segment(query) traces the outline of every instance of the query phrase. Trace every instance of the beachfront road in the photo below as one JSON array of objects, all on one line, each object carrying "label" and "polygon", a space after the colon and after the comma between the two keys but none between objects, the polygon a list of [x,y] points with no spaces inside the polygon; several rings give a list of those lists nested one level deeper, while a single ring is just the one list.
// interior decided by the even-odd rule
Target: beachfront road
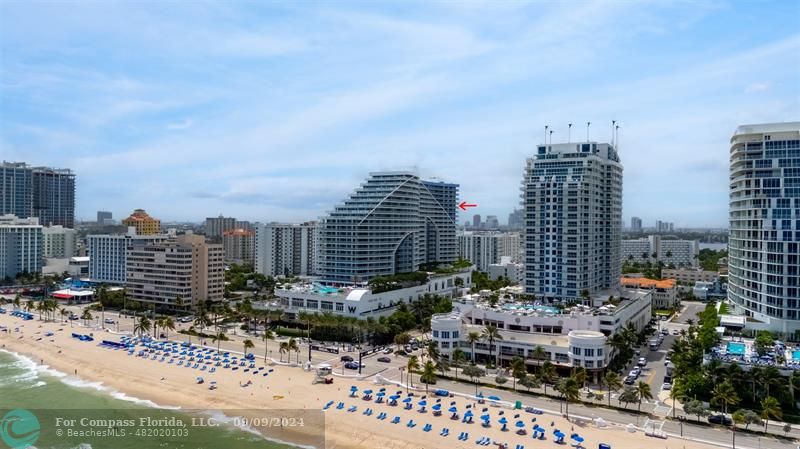
[{"label": "beachfront road", "polygon": [[[643,425],[646,418],[632,413],[580,404],[570,404],[570,414],[593,419],[599,417],[610,423],[624,425],[631,423]],[[732,447],[732,434],[730,430],[719,427],[702,426],[692,423],[690,417],[682,426],[683,436],[690,438],[714,443],[723,447]],[[401,376],[400,368],[405,366],[408,357],[388,355],[391,361],[387,363],[378,362],[377,358],[384,354],[376,354],[363,358],[366,367],[362,372],[362,376],[373,376],[379,374],[389,379],[399,381]],[[524,404],[552,411],[560,412],[562,404],[558,399],[517,394],[511,392],[480,387],[485,396],[496,395],[507,401],[521,400]],[[769,437],[758,437],[739,432],[736,436],[736,447],[751,449],[797,449],[796,445]],[[230,341],[220,342],[220,350],[227,351],[242,352],[244,339],[250,339],[257,345],[251,351],[259,358],[264,356],[264,342],[258,336],[242,335],[238,329],[236,335],[229,333]],[[333,354],[317,351],[311,351],[311,360],[314,365],[321,363],[330,363],[337,374],[355,375],[358,371],[344,369],[340,360],[342,355],[349,355],[358,361],[358,355],[355,351]],[[118,320],[120,332],[130,333],[133,329],[134,318],[125,316],[119,317],[116,312],[107,312],[104,317],[115,321],[114,325],[104,325],[111,331],[116,331]],[[474,384],[439,379],[434,388],[442,388],[466,394],[475,394]],[[661,350],[645,355],[654,368],[659,368],[669,344],[665,344]],[[286,360],[287,355],[280,356],[278,349],[280,342],[287,339],[279,338],[268,343],[269,357]],[[677,437],[681,432],[681,422],[666,420],[662,430]],[[291,353],[292,360],[307,361],[309,352],[307,345],[301,343],[299,353]],[[654,373],[652,381],[654,393],[658,392],[661,373]],[[170,331],[170,338],[177,340],[188,340],[187,336]],[[641,410],[652,412],[654,404],[644,403]],[[102,331],[99,317],[92,324],[96,331]],[[770,425],[770,432],[782,433],[781,427]],[[73,306],[68,308],[80,315],[81,307]],[[187,329],[191,324],[178,324],[178,329]],[[82,320],[73,321],[73,326],[81,326]],[[210,341],[205,341],[206,346],[217,347]],[[195,344],[200,343],[195,336],[191,341]],[[418,383],[418,375],[414,375],[414,385]],[[406,374],[402,373],[402,381],[407,382]],[[612,395],[612,403],[616,404],[616,395]],[[346,379],[335,379],[336,382],[346,382]]]}]

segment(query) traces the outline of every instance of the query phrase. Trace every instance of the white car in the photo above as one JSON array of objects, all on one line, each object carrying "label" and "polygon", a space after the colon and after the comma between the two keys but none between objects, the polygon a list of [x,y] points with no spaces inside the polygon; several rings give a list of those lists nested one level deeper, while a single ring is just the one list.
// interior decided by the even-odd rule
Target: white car
[{"label": "white car", "polygon": [[640,366],[644,366],[647,364],[647,360],[643,357],[640,357],[638,360],[637,365]]},{"label": "white car", "polygon": [[672,384],[668,383],[664,383],[662,386],[662,389],[665,390],[671,390]]}]

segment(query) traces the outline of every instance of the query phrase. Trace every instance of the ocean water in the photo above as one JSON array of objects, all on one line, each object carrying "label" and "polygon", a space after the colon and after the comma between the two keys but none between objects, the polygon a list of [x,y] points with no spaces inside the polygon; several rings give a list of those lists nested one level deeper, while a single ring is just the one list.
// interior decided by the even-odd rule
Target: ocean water
[{"label": "ocean water", "polygon": [[[104,448],[127,449],[220,449],[294,449],[298,447],[269,441],[245,428],[242,422],[233,423],[220,412],[199,412],[160,408],[151,402],[137,399],[109,389],[101,385],[82,381],[38,365],[26,357],[0,350],[0,420],[13,409],[24,409],[36,417],[41,430],[33,446],[38,449],[95,449]],[[140,426],[141,419],[169,419],[165,425]],[[104,424],[102,420],[112,421],[121,425]],[[193,424],[189,426],[179,426],[174,423]],[[66,421],[71,419],[76,421],[74,425]],[[60,425],[54,425],[60,417]],[[133,422],[135,426],[125,426]],[[57,430],[63,431],[59,437]],[[1,442],[0,447],[8,447]],[[217,425],[209,426],[210,421]]]}]

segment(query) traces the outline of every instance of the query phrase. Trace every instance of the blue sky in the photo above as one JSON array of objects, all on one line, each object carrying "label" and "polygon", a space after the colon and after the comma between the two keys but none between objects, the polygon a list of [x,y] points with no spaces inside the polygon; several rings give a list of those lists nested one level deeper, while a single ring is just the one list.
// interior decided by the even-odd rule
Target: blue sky
[{"label": "blue sky", "polygon": [[589,121],[592,140],[609,140],[612,119],[620,123],[620,151],[624,166],[624,217],[641,216],[647,225],[660,218],[684,226],[725,226],[727,221],[727,176],[729,139],[737,124],[797,120],[800,113],[800,2],[758,1],[454,2],[49,2],[5,1],[0,4],[0,158],[74,169],[78,176],[77,216],[91,220],[96,210],[112,210],[116,219],[139,207],[164,220],[198,220],[218,213],[257,221],[299,221],[318,218],[346,196],[370,171],[406,169],[461,184],[461,198],[480,205],[459,219],[463,222],[474,213],[499,215],[501,223],[519,202],[519,187],[526,157],[543,138],[545,124],[554,129],[553,142],[566,140],[567,123],[574,123],[572,139],[585,139],[585,122]]}]

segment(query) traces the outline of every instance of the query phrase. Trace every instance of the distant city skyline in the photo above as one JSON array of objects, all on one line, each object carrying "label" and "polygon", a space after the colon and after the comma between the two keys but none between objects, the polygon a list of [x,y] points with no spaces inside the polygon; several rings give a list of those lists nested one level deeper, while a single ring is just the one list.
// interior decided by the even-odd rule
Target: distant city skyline
[{"label": "distant city skyline", "polygon": [[419,176],[460,184],[460,198],[479,205],[457,216],[460,224],[477,214],[505,218],[519,205],[519,186],[526,160],[545,139],[544,126],[554,131],[552,143],[570,141],[586,140],[586,122],[592,141],[610,141],[612,119],[620,124],[619,154],[624,167],[623,220],[640,216],[646,226],[665,217],[677,227],[727,227],[730,137],[739,124],[796,121],[800,103],[797,65],[790,63],[800,51],[796,2],[752,2],[717,1],[684,3],[606,2],[454,2],[337,4],[335,9],[320,4],[220,2],[207,4],[120,2],[109,5],[94,3],[3,2],[0,6],[0,98],[0,159],[71,169],[76,173],[76,219],[90,221],[102,210],[122,218],[139,207],[165,222],[202,220],[220,214],[250,221],[305,222],[323,217],[373,171],[417,169]]}]

